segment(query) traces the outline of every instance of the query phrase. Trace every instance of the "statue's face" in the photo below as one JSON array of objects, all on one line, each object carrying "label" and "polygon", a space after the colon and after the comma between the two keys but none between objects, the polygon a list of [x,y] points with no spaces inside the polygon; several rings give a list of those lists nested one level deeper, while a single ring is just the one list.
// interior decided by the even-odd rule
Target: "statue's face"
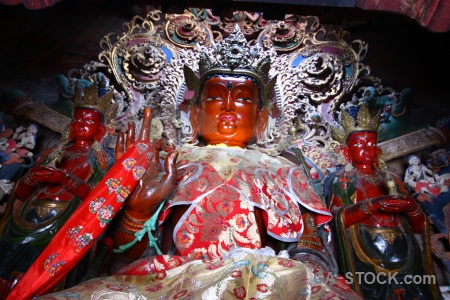
[{"label": "statue's face", "polygon": [[419,165],[420,161],[418,157],[416,156],[411,156],[409,160],[408,161],[410,165]]},{"label": "statue's face", "polygon": [[224,143],[230,146],[234,146],[245,147],[254,135],[259,113],[259,96],[258,89],[255,83],[248,79],[223,76],[209,79],[204,85],[200,98],[198,117],[198,129],[200,134],[208,144],[217,144]]},{"label": "statue's face", "polygon": [[96,135],[100,133],[103,126],[102,123],[102,119],[101,115],[98,111],[90,109],[84,108],[77,108],[74,113],[73,127],[72,128],[74,136],[77,140],[87,141],[91,141],[95,140]]},{"label": "statue's face", "polygon": [[360,131],[351,134],[347,140],[348,155],[351,160],[353,164],[357,169],[359,165],[365,166],[372,165],[376,162],[377,158],[377,135],[375,132],[367,131]]}]

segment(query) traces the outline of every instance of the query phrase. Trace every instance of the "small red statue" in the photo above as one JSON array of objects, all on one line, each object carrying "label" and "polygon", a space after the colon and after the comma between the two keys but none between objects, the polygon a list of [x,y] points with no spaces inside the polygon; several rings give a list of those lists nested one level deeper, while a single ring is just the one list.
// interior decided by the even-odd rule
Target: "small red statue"
[{"label": "small red statue", "polygon": [[[420,207],[408,193],[403,183],[388,172],[378,159],[377,134],[379,115],[372,117],[366,106],[362,106],[357,115],[356,120],[345,111],[340,111],[343,129],[335,127],[333,132],[336,139],[345,145],[342,150],[349,163],[345,167],[329,175],[325,182],[325,191],[330,209],[335,217],[336,249],[341,274],[348,279],[352,278],[354,290],[367,299],[437,299],[438,292],[433,285],[425,282],[418,284],[406,284],[406,276],[423,275],[433,275],[433,269],[425,257],[431,253],[426,253],[424,259],[414,235],[430,228],[426,226],[426,218]],[[358,271],[362,274],[371,273],[377,280],[368,282],[358,279]],[[388,281],[389,276],[395,276],[395,281]],[[430,247],[426,243],[424,248]]]},{"label": "small red statue", "polygon": [[14,190],[16,202],[14,211],[11,211],[12,217],[6,224],[0,240],[0,277],[10,281],[13,272],[25,272],[52,239],[58,230],[72,214],[78,206],[89,194],[97,182],[103,176],[114,161],[113,157],[107,153],[102,145],[107,129],[106,125],[116,109],[115,105],[111,104],[112,93],[106,95],[108,101],[99,101],[96,86],[85,91],[84,98],[78,93],[73,115],[73,120],[68,129],[66,139],[62,144],[45,152],[37,162],[35,166],[19,180]]}]

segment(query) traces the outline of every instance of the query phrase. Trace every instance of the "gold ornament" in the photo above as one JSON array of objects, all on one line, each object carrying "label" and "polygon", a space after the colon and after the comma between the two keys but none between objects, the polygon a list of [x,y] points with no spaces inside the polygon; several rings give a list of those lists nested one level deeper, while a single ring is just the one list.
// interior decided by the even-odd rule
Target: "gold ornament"
[{"label": "gold ornament", "polygon": [[240,28],[237,25],[230,36],[219,43],[212,45],[213,51],[213,55],[202,52],[199,60],[199,78],[196,72],[186,65],[184,67],[184,74],[187,87],[196,93],[191,100],[191,104],[195,104],[199,97],[201,91],[202,83],[210,76],[216,74],[230,75],[234,76],[239,75],[247,76],[255,80],[261,89],[262,106],[269,107],[272,96],[271,94],[276,82],[276,76],[270,79],[267,84],[271,61],[269,55],[259,58],[259,44],[250,46]]},{"label": "gold ornament", "polygon": [[81,93],[79,88],[75,89],[74,104],[74,110],[77,108],[91,108],[96,110],[102,113],[104,118],[104,122],[107,126],[111,122],[112,122],[116,115],[119,104],[114,101],[114,96],[112,88],[104,95],[98,98],[98,91],[97,82],[94,82],[92,86],[85,88],[83,96]]},{"label": "gold ornament", "polygon": [[374,116],[371,115],[366,105],[362,105],[359,110],[357,116],[356,120],[347,112],[345,110],[341,110],[341,123],[342,127],[334,126],[331,128],[333,136],[336,140],[344,145],[348,137],[352,132],[363,131],[371,131],[377,133],[380,120],[381,113],[379,112]]}]

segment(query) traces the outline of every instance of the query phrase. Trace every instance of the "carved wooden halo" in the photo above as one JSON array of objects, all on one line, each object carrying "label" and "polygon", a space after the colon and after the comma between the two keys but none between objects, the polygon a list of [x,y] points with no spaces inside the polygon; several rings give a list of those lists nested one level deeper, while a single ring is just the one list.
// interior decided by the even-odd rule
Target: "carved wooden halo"
[{"label": "carved wooden halo", "polygon": [[131,114],[137,113],[145,103],[143,97],[143,93],[156,89],[160,78],[164,75],[164,66],[173,59],[178,58],[178,53],[176,47],[169,42],[161,38],[157,32],[159,27],[155,27],[154,22],[159,21],[161,12],[156,10],[149,13],[146,18],[135,16],[131,22],[124,24],[122,33],[120,36],[114,33],[110,33],[104,37],[100,44],[103,50],[99,55],[99,60],[108,64],[109,70],[114,76],[117,82],[126,93],[131,109]]},{"label": "carved wooden halo", "polygon": [[207,23],[197,21],[196,16],[187,11],[183,14],[178,14],[166,15],[166,21],[165,30],[166,36],[171,42],[180,47],[187,48],[193,48],[197,43],[204,44],[208,44],[213,41],[213,34],[210,28]]}]

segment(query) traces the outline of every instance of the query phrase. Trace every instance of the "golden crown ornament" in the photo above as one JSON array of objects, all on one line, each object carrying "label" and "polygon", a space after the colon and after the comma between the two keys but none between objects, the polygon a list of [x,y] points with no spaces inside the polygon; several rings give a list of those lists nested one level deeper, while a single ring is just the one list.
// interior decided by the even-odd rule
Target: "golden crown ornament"
[{"label": "golden crown ornament", "polygon": [[371,115],[366,105],[362,105],[359,110],[357,115],[356,120],[345,110],[341,110],[340,120],[341,122],[342,128],[338,126],[334,126],[331,128],[333,136],[336,140],[344,145],[348,137],[351,133],[359,131],[367,131],[378,132],[378,128],[380,121],[381,113],[379,112],[374,116]]},{"label": "golden crown ornament", "polygon": [[98,98],[98,89],[97,82],[94,82],[91,86],[84,89],[84,93],[82,95],[81,89],[77,88],[75,90],[73,110],[77,108],[91,108],[96,110],[102,113],[104,119],[104,123],[107,125],[114,120],[116,114],[119,107],[119,104],[114,101],[114,94],[112,88],[104,95]]},{"label": "golden crown ornament", "polygon": [[211,54],[202,51],[198,64],[199,66],[198,74],[188,66],[184,64],[184,74],[186,85],[190,90],[195,91],[195,96],[191,99],[193,104],[197,101],[201,92],[202,83],[209,77],[214,74],[235,75],[247,76],[255,80],[261,89],[261,97],[263,106],[269,105],[272,95],[272,91],[276,82],[276,75],[269,80],[269,74],[271,63],[270,57],[267,55],[260,58],[260,44],[255,44],[250,46],[240,28],[236,25],[234,31],[225,39],[222,42],[212,45],[213,50]]}]

